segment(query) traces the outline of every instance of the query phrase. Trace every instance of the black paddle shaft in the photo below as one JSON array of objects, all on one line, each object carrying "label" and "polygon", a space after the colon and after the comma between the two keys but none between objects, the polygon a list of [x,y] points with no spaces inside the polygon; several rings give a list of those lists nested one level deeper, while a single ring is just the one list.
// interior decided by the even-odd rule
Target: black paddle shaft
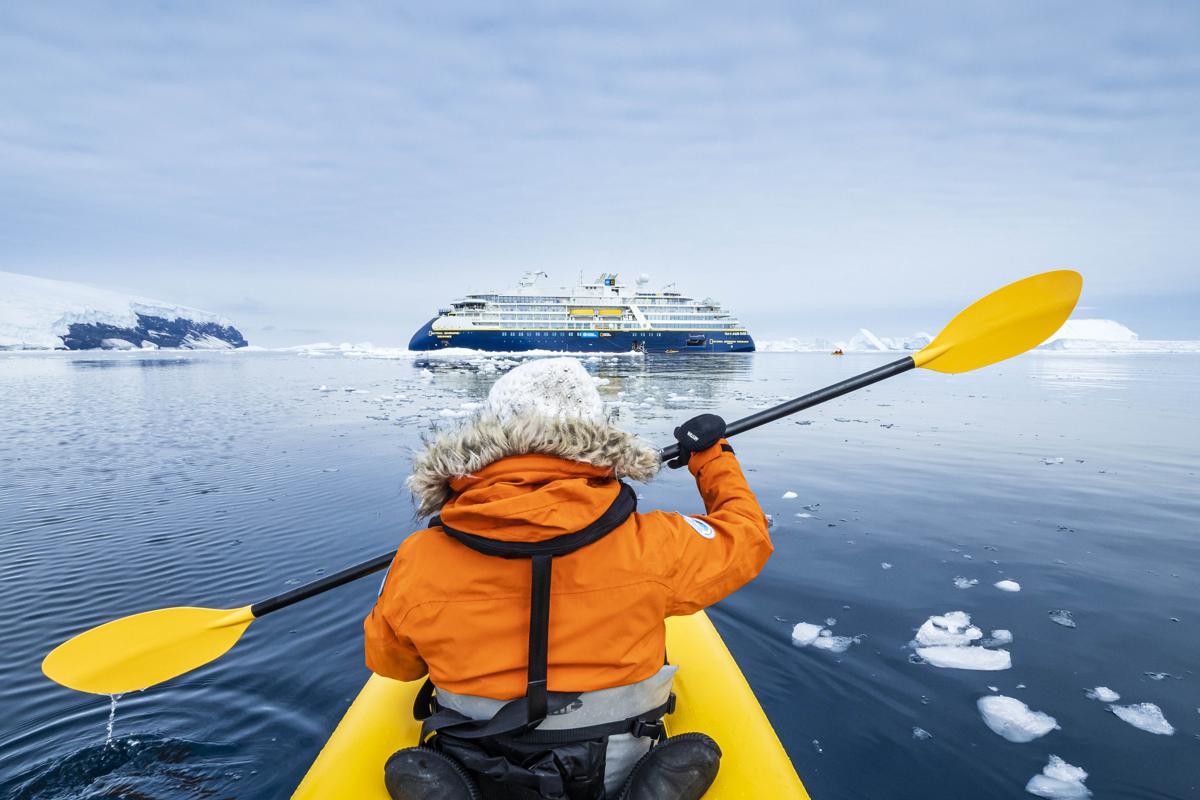
[{"label": "black paddle shaft", "polygon": [[[915,368],[916,364],[910,355],[903,358],[805,395],[764,410],[730,423],[726,430],[726,436],[733,436],[833,399]],[[674,444],[660,450],[662,461],[671,459],[679,455],[679,444]]]},{"label": "black paddle shaft", "polygon": [[256,603],[251,608],[251,613],[257,618],[295,603],[387,568],[396,555],[395,549],[317,580]]},{"label": "black paddle shaft", "polygon": [[[916,364],[910,355],[898,360],[800,397],[753,414],[729,424],[725,436],[732,436],[787,416],[915,368]],[[325,577],[256,603],[250,608],[256,618],[387,568],[395,556],[395,549],[360,563],[351,566]],[[680,453],[677,443],[660,450],[662,461],[672,459]]]}]

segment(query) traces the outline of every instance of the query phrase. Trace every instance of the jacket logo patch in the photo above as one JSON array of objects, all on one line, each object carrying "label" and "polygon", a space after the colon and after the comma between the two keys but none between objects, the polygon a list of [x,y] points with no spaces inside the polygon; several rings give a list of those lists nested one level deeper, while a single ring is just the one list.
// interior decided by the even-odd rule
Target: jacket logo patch
[{"label": "jacket logo patch", "polygon": [[684,520],[698,533],[705,539],[711,539],[715,538],[715,531],[707,522],[693,517],[681,515]]}]

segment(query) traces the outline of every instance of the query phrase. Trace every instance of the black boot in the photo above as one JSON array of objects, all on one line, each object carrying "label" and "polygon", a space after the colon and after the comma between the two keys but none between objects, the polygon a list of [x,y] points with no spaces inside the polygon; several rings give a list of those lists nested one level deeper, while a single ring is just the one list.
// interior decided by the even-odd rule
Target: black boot
[{"label": "black boot", "polygon": [[699,800],[712,784],[718,773],[721,751],[714,740],[702,733],[686,733],[667,739],[653,748],[635,764],[619,795],[619,800]]},{"label": "black boot", "polygon": [[451,758],[426,747],[410,747],[398,751],[389,758],[385,766],[385,785],[392,800],[480,800],[481,796],[473,780],[463,767]]}]

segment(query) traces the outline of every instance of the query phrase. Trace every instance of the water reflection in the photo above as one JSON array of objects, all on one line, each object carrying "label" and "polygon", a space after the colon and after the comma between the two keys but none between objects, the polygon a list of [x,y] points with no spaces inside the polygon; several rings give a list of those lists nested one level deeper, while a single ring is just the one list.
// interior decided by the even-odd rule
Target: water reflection
[{"label": "water reflection", "polygon": [[1029,373],[1032,378],[1044,387],[1056,390],[1119,390],[1124,388],[1132,378],[1135,356],[1059,356],[1055,354],[1039,354],[1028,359]]},{"label": "water reflection", "polygon": [[102,360],[92,359],[71,360],[69,363],[74,367],[84,369],[92,368],[97,369],[125,367],[150,368],[175,367],[189,365],[193,363],[192,359],[181,358],[134,358],[106,359]]}]

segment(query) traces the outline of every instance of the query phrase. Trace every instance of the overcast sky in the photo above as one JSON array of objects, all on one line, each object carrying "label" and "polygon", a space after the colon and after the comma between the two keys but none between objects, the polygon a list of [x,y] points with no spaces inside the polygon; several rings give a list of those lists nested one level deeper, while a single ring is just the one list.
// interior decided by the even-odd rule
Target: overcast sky
[{"label": "overcast sky", "polygon": [[0,3],[0,269],[98,284],[226,313],[258,344],[288,344],[326,339],[403,345],[417,326],[463,290],[512,285],[524,269],[542,269],[564,283],[603,270],[640,274],[724,301],[761,338],[816,335],[846,338],[860,325],[891,335],[936,328],[969,300],[1009,280],[1049,268],[1074,267],[1085,273],[1084,315],[1117,318],[1149,338],[1200,338],[1200,2],[770,3],[415,4],[340,2],[130,2]]}]

